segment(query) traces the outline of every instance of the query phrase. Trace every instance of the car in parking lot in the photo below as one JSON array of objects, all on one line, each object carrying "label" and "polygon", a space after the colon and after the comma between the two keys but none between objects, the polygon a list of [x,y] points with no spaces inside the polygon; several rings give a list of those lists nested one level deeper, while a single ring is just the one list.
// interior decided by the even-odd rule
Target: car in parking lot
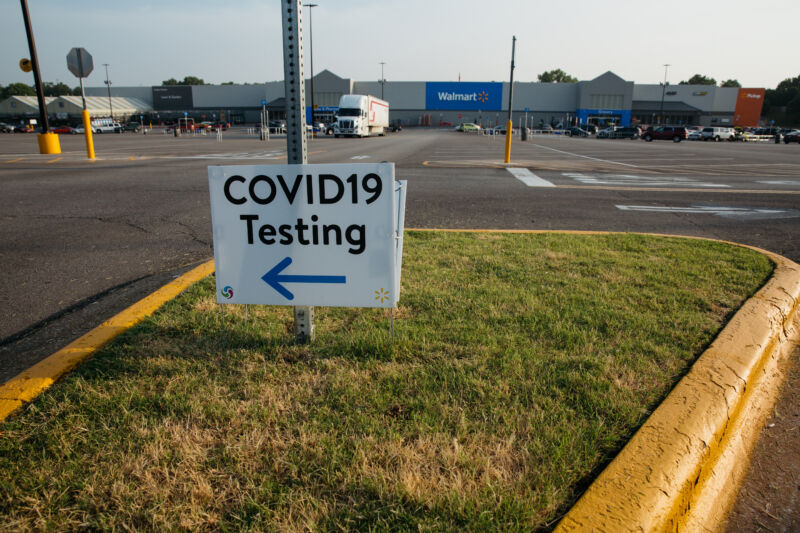
[{"label": "car in parking lot", "polygon": [[130,132],[138,133],[141,129],[141,124],[138,122],[127,122],[123,127],[123,131],[132,131]]},{"label": "car in parking lot", "polygon": [[455,131],[464,132],[481,132],[481,127],[474,123],[460,123],[455,127]]},{"label": "car in parking lot", "polygon": [[702,130],[698,129],[693,129],[689,131],[688,140],[696,141],[697,140],[702,140],[703,138],[702,134]]},{"label": "car in parking lot", "polygon": [[63,125],[59,126],[55,126],[50,128],[51,133],[64,134],[71,134],[73,129],[73,128],[67,125]]},{"label": "car in parking lot", "polygon": [[33,126],[32,126],[28,124],[23,124],[25,125],[20,125],[14,128],[14,133],[32,133],[34,130]]},{"label": "car in parking lot", "polygon": [[578,127],[573,126],[565,130],[566,135],[570,136],[583,137],[588,137],[589,135],[588,131]]},{"label": "car in parking lot", "polygon": [[793,142],[800,144],[800,130],[793,130],[783,136],[783,140],[786,145]]},{"label": "car in parking lot", "polygon": [[614,127],[607,127],[598,130],[596,136],[596,138],[610,138],[612,133],[614,129]]},{"label": "car in parking lot", "polygon": [[639,128],[633,127],[615,127],[610,134],[610,137],[616,139],[635,139],[639,138],[640,134]]},{"label": "car in parking lot", "polygon": [[122,133],[123,129],[120,123],[116,123],[96,125],[93,128],[94,132],[99,134],[104,133]]},{"label": "car in parking lot", "polygon": [[725,127],[705,127],[702,131],[703,141],[714,140],[712,141],[718,142],[722,140],[727,140],[731,141],[735,140],[735,131],[733,128]]},{"label": "car in parking lot", "polygon": [[674,142],[679,142],[688,139],[688,129],[684,126],[665,126],[667,125],[654,128],[650,128],[642,134],[641,138],[648,142],[655,140],[671,140]]},{"label": "car in parking lot", "polygon": [[14,129],[11,125],[4,123],[0,123],[0,132],[5,133],[12,133]]}]

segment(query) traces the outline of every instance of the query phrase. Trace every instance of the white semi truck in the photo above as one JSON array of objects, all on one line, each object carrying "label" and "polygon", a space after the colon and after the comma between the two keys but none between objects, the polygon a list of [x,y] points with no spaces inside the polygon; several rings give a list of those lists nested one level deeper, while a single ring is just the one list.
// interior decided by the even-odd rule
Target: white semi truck
[{"label": "white semi truck", "polygon": [[338,117],[334,129],[335,137],[345,136],[360,137],[375,135],[384,136],[388,128],[389,114],[389,103],[369,95],[341,95],[339,106]]}]

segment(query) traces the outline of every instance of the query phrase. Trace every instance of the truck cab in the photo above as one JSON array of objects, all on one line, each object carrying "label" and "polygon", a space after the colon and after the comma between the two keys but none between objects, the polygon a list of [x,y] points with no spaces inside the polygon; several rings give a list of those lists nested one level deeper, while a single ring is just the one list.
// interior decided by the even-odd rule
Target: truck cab
[{"label": "truck cab", "polygon": [[337,121],[333,127],[335,137],[347,136],[352,137],[361,137],[373,135],[384,135],[388,126],[388,114],[389,106],[387,102],[368,95],[343,95],[340,100]]}]

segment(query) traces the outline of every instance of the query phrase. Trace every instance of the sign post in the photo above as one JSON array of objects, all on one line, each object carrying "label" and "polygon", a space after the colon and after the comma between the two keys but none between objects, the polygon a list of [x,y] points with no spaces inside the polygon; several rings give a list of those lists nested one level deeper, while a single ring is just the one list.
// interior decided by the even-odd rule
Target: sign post
[{"label": "sign post", "polygon": [[[307,164],[307,141],[305,133],[305,92],[302,19],[302,0],[281,0],[283,47],[285,93],[287,128],[287,160],[289,164]],[[294,331],[296,342],[301,343],[310,342],[314,336],[314,310],[312,306],[294,307]]]},{"label": "sign post", "polygon": [[95,154],[92,135],[91,122],[86,104],[83,79],[89,75],[93,70],[93,57],[83,48],[73,47],[67,55],[67,64],[68,68],[79,80],[80,84],[83,110],[82,113],[82,120],[84,128],[85,141],[88,159],[95,160]]}]

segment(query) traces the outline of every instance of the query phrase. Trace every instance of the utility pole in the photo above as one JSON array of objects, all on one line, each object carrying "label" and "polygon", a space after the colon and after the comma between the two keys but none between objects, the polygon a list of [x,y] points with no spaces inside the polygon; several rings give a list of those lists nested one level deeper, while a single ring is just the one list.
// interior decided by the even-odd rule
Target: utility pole
[{"label": "utility pole", "polygon": [[114,121],[113,116],[113,109],[111,93],[111,82],[109,78],[109,74],[108,70],[109,64],[102,64],[105,66],[106,74],[106,80],[105,82],[107,86],[110,111],[112,125]]},{"label": "utility pole", "polygon": [[26,0],[21,0],[21,4],[30,53],[36,91],[40,114],[40,127],[41,133],[45,134],[49,132],[49,127],[45,99],[43,91],[39,66],[38,58],[36,50],[33,32]]},{"label": "utility pole", "polygon": [[[287,164],[307,164],[307,139],[305,133],[306,119],[304,66],[303,59],[302,0],[281,0],[283,39],[284,75],[287,130]],[[310,306],[294,307],[294,326],[295,342],[302,344],[310,342],[314,336],[314,307]]]},{"label": "utility pole", "polygon": [[513,128],[512,116],[513,94],[514,70],[515,66],[514,62],[515,58],[515,47],[516,37],[512,36],[512,51],[510,73],[509,93],[508,110],[508,115],[506,127],[506,133],[505,154],[504,161],[506,164],[510,162],[510,154],[511,140]]},{"label": "utility pole", "polygon": [[381,77],[380,81],[381,85],[381,98],[383,101],[384,97],[384,89],[385,81],[386,81],[384,77],[384,68],[385,62],[380,62],[381,68]]},{"label": "utility pole", "polygon": [[664,64],[665,70],[664,81],[662,87],[662,93],[660,111],[660,119],[662,126],[665,122],[664,117],[664,104],[665,92],[667,84],[667,74],[670,64]]}]

